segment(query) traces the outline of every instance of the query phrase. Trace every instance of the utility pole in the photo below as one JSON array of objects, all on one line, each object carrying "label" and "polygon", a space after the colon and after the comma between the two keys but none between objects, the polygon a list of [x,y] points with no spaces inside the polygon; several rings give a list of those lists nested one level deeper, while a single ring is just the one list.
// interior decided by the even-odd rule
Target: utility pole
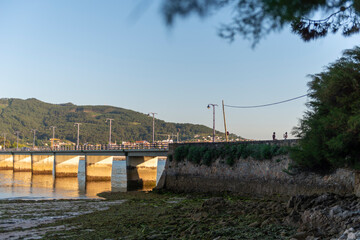
[{"label": "utility pole", "polygon": [[107,118],[106,121],[107,123],[109,120],[109,147],[111,147],[111,130],[112,122],[114,119]]},{"label": "utility pole", "polygon": [[4,150],[6,150],[6,145],[5,147],[6,141],[6,133],[3,133],[4,138],[3,136],[4,140],[3,138],[4,141],[4,145],[2,146],[4,146]]},{"label": "utility pole", "polygon": [[210,109],[212,105],[213,109],[213,142],[215,142],[215,107],[219,105],[216,104],[208,104],[207,108]]},{"label": "utility pole", "polygon": [[32,130],[30,131],[34,133],[33,140],[33,148],[35,148],[35,139],[36,131],[38,130],[34,129],[30,129]]},{"label": "utility pole", "polygon": [[152,115],[153,119],[153,123],[152,138],[152,143],[154,144],[155,143],[154,139],[155,141],[155,117],[154,119],[155,114],[156,114],[158,113],[151,112],[148,114],[149,116]]},{"label": "utility pole", "polygon": [[17,137],[17,151],[18,149],[18,145],[19,135],[20,131],[15,131],[15,133]]},{"label": "utility pole", "polygon": [[228,137],[226,124],[225,113],[224,104],[224,100],[222,100],[222,104],[223,114],[224,121],[225,135],[226,142],[228,142]]},{"label": "utility pole", "polygon": [[52,141],[51,148],[55,147],[54,146],[55,131],[56,126],[50,126],[50,130],[52,127],[52,134],[53,132],[52,137]]},{"label": "utility pole", "polygon": [[79,147],[79,127],[81,123],[75,123],[74,126],[77,126],[77,150]]}]

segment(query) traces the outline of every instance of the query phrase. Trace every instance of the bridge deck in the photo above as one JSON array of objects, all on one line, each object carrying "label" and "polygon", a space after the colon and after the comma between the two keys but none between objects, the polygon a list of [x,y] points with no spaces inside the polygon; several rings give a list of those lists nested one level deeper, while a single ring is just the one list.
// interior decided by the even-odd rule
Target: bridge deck
[{"label": "bridge deck", "polygon": [[50,150],[28,151],[20,151],[12,150],[4,151],[0,151],[0,155],[7,155],[11,154],[20,155],[74,155],[83,156],[87,155],[102,156],[167,156],[168,153],[168,149],[124,149],[120,150],[70,150],[54,151]]}]

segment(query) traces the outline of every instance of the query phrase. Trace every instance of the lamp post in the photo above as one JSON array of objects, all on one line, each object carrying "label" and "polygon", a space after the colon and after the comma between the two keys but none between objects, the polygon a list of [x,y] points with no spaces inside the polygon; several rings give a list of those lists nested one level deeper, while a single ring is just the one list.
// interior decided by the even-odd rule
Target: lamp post
[{"label": "lamp post", "polygon": [[32,130],[30,131],[34,133],[33,138],[33,148],[35,148],[35,139],[36,131],[38,130],[34,129],[30,129]]},{"label": "lamp post", "polygon": [[57,127],[53,126],[50,126],[50,129],[53,129],[53,137],[51,143],[51,147],[53,148],[54,147],[55,139],[55,128]]},{"label": "lamp post", "polygon": [[154,119],[155,114],[156,114],[158,113],[151,112],[148,114],[149,116],[152,115],[153,119],[153,123],[152,138],[152,142],[154,145],[155,134],[154,129],[155,131],[155,117]]},{"label": "lamp post", "polygon": [[20,131],[15,131],[15,133],[17,137],[17,148],[16,148],[18,151],[18,143],[19,135]]},{"label": "lamp post", "polygon": [[215,107],[219,105],[216,104],[208,104],[207,108],[210,109],[212,105],[213,109],[213,142],[215,142]]},{"label": "lamp post", "polygon": [[106,121],[107,123],[109,120],[109,149],[111,146],[111,130],[112,122],[114,119],[107,118]]},{"label": "lamp post", "polygon": [[77,126],[77,150],[79,147],[79,127],[81,123],[75,123],[74,126]]}]

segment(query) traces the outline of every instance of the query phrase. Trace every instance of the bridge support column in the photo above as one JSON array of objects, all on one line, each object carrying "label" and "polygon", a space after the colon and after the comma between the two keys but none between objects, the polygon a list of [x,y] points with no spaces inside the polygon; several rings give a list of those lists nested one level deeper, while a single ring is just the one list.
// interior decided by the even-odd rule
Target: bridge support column
[{"label": "bridge support column", "polygon": [[53,163],[52,174],[53,178],[56,178],[56,155],[54,152],[53,159]]},{"label": "bridge support column", "polygon": [[54,159],[54,155],[38,155],[32,154],[32,170],[33,174],[51,174],[53,173]]},{"label": "bridge support column", "polygon": [[127,170],[127,174],[128,190],[139,189],[150,190],[156,186],[157,165],[158,157],[136,156],[127,156],[126,160]]},{"label": "bridge support column", "polygon": [[87,155],[86,162],[86,174],[87,180],[94,181],[107,181],[111,180],[113,157],[111,156],[99,156]]},{"label": "bridge support column", "polygon": [[62,155],[56,154],[55,163],[55,176],[58,177],[76,177],[78,174],[78,168],[79,164],[80,156],[66,155]]},{"label": "bridge support column", "polygon": [[77,175],[78,179],[78,187],[80,192],[84,193],[86,192],[86,188],[87,172],[87,156],[86,154],[84,158],[79,160],[78,165],[78,171]]},{"label": "bridge support column", "polygon": [[29,155],[14,154],[14,171],[20,171],[31,172],[32,170],[31,157],[30,153]]},{"label": "bridge support column", "polygon": [[0,155],[0,170],[13,170],[14,165],[13,160],[13,155],[11,154],[7,154],[9,155]]}]

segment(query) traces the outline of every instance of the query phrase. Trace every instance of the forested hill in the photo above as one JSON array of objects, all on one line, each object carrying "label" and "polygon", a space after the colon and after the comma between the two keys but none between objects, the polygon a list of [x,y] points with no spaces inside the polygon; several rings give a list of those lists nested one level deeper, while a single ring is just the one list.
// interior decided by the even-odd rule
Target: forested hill
[{"label": "forested hill", "polygon": [[[80,139],[81,143],[100,143],[104,144],[108,142],[109,130],[109,124],[105,122],[107,117],[115,120],[112,123],[112,140],[117,142],[124,141],[145,140],[150,141],[152,138],[152,118],[145,114],[121,108],[109,106],[77,106],[71,103],[63,104],[52,104],[43,102],[36,99],[29,99],[25,100],[17,99],[0,99],[0,133],[7,133],[8,139],[14,138],[14,131],[20,131],[20,138],[32,142],[32,134],[31,129],[37,129],[36,136],[38,140],[47,140],[52,137],[52,131],[49,126],[56,126],[55,137],[76,142],[77,131],[73,123],[81,123],[80,128]],[[156,119],[155,122],[155,132],[159,134],[175,134],[179,129],[179,134],[182,140],[192,139],[196,135],[212,135],[212,129],[202,125],[171,123]],[[157,135],[155,140],[162,140],[168,137],[161,135]]]}]

